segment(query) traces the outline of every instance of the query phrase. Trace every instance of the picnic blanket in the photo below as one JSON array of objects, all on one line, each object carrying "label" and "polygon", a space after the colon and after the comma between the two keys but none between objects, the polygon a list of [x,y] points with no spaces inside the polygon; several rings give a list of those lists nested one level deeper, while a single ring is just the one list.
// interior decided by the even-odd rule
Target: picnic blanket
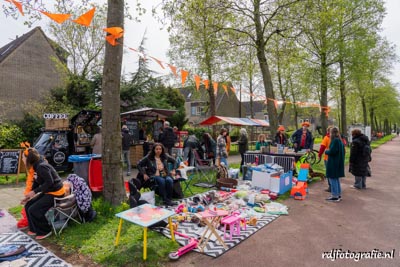
[{"label": "picnic blanket", "polygon": [[[196,248],[194,251],[205,254],[212,257],[218,257],[225,253],[225,252],[239,244],[247,238],[254,234],[261,229],[279,217],[281,215],[270,215],[263,213],[265,214],[260,214],[256,226],[247,225],[246,230],[241,230],[239,235],[234,235],[232,240],[226,239],[224,241],[227,247],[227,250],[215,240],[211,239],[208,243],[203,252]],[[187,222],[181,222],[178,227],[178,231],[191,237],[196,238],[200,237],[202,232],[204,231],[205,227],[199,227],[198,224]],[[183,246],[187,245],[190,240],[176,235],[175,236],[176,241]],[[170,232],[168,228],[159,228],[158,231],[169,238],[171,238]],[[205,193],[198,195],[193,196],[189,198],[183,199],[182,202],[187,203],[192,202],[194,197],[204,196],[209,192],[205,192]],[[220,235],[223,236],[223,230]]]},{"label": "picnic blanket", "polygon": [[0,233],[0,245],[8,245],[25,246],[27,253],[24,257],[19,259],[19,262],[23,260],[27,263],[23,266],[30,267],[40,267],[44,266],[53,267],[69,267],[73,266],[64,261],[42,246],[30,237],[21,231],[19,231],[12,233]]}]

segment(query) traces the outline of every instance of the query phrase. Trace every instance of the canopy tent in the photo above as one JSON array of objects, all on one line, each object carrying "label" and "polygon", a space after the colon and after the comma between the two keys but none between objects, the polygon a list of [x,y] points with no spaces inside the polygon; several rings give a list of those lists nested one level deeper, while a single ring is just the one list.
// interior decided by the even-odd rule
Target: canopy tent
[{"label": "canopy tent", "polygon": [[125,118],[133,120],[142,121],[158,119],[164,119],[171,116],[178,111],[176,110],[162,109],[145,107],[140,109],[121,113],[121,118]]},{"label": "canopy tent", "polygon": [[207,119],[201,122],[200,125],[219,125],[228,124],[236,126],[252,126],[265,127],[269,127],[269,121],[256,119],[242,118],[229,117],[217,116],[212,116]]}]

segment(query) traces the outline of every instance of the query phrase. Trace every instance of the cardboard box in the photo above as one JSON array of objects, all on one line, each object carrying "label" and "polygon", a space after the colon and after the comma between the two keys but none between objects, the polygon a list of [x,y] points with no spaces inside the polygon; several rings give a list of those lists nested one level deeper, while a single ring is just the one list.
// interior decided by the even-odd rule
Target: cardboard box
[{"label": "cardboard box", "polygon": [[69,120],[67,119],[46,119],[45,122],[45,129],[49,130],[53,130],[69,128]]}]

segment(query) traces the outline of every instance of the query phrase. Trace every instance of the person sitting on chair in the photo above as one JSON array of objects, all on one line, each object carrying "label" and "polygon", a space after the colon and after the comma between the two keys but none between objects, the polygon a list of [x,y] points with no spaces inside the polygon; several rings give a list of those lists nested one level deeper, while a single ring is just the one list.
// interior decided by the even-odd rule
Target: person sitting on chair
[{"label": "person sitting on chair", "polygon": [[[145,182],[150,179],[154,180],[158,187],[158,193],[162,198],[165,205],[170,206],[176,205],[172,200],[173,184],[174,180],[173,180],[172,176],[175,176],[175,169],[176,163],[175,159],[167,154],[164,146],[160,143],[155,143],[152,148],[148,155],[147,155],[139,161],[138,166],[139,173],[142,175]],[[174,169],[170,171],[168,168],[168,163],[172,163]]]},{"label": "person sitting on chair", "polygon": [[29,226],[29,231],[26,233],[31,236],[36,236],[35,240],[40,240],[46,238],[51,235],[52,231],[45,216],[46,212],[54,205],[54,197],[63,197],[65,192],[62,181],[55,169],[50,164],[46,162],[36,149],[30,148],[24,151],[22,159],[29,171],[32,167],[37,176],[34,179],[32,189],[31,191],[27,193],[21,204],[25,204],[25,208]]}]

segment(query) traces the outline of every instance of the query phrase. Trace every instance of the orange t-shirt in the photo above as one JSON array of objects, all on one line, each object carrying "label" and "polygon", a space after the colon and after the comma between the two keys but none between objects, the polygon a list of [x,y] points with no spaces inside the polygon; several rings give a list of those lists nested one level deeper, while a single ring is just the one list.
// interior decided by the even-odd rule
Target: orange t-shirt
[{"label": "orange t-shirt", "polygon": [[34,179],[34,173],[35,173],[33,168],[31,167],[28,172],[27,175],[26,185],[24,193],[24,195],[27,195],[31,190],[32,192],[32,188]]},{"label": "orange t-shirt", "polygon": [[[321,145],[322,147],[322,145],[325,146],[325,150],[328,149],[329,149],[330,143],[331,141],[330,136],[324,136],[323,141],[322,139]],[[328,155],[326,154],[324,154],[324,159],[325,161],[328,160]]]}]

